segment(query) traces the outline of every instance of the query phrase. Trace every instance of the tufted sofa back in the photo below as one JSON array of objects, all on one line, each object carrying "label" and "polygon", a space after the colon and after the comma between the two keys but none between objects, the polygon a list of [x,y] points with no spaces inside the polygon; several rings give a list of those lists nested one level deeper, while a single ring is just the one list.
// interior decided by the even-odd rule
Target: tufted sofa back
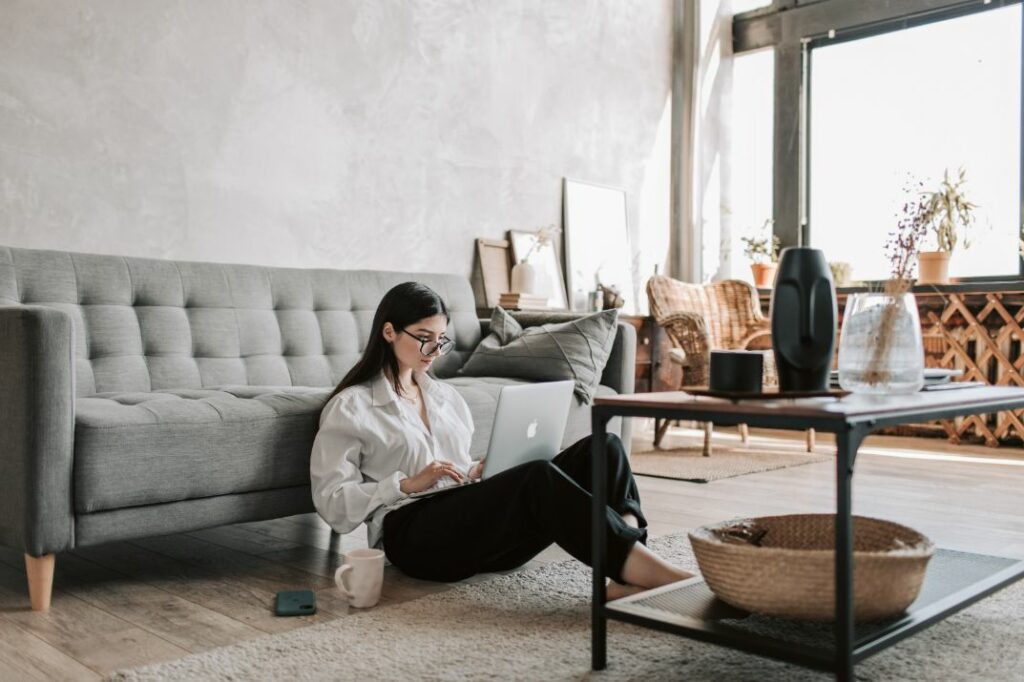
[{"label": "tufted sofa back", "polygon": [[76,395],[236,385],[283,386],[333,386],[352,367],[365,347],[376,306],[389,288],[403,281],[417,280],[435,289],[448,304],[452,318],[448,333],[456,342],[456,351],[434,363],[438,376],[451,376],[479,341],[481,333],[469,280],[457,275],[285,268],[160,260],[0,247],[0,305],[44,305],[65,311],[74,323]]}]

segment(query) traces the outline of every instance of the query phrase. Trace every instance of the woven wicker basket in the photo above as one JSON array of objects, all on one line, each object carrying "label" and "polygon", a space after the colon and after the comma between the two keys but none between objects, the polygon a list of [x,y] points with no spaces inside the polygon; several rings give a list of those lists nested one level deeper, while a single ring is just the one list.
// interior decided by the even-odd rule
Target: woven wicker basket
[{"label": "woven wicker basket", "polygon": [[[774,516],[735,520],[694,530],[689,535],[703,578],[711,590],[726,603],[751,612],[806,620],[827,621],[834,619],[834,514]],[[926,537],[910,528],[884,520],[854,516],[854,595],[855,617],[858,621],[878,620],[897,615],[906,609],[917,597],[934,547]]]}]

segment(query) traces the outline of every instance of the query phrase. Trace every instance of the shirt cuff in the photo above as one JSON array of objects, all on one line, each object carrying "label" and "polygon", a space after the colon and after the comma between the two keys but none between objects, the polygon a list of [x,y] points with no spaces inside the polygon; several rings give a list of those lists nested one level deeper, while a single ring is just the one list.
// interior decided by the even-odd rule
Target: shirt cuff
[{"label": "shirt cuff", "polygon": [[382,501],[387,505],[391,505],[400,500],[409,496],[402,492],[400,486],[401,481],[408,477],[404,473],[399,471],[393,474],[380,482],[379,486]]}]

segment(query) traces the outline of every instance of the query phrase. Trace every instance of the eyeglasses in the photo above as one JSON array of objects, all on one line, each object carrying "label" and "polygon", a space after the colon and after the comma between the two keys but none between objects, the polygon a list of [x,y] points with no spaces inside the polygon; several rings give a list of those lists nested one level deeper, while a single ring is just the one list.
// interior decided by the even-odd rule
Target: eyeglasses
[{"label": "eyeglasses", "polygon": [[436,342],[428,338],[421,338],[411,333],[404,329],[399,330],[420,342],[420,354],[429,357],[436,353],[442,356],[448,354],[454,347],[454,342],[446,336],[440,336]]}]

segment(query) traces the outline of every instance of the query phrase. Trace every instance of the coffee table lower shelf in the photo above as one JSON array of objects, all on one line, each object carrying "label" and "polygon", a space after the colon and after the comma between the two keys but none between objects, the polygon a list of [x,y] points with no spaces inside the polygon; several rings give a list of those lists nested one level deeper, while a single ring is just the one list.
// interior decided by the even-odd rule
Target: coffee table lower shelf
[{"label": "coffee table lower shelf", "polygon": [[[836,657],[832,625],[753,615],[719,601],[699,577],[607,603],[605,610],[606,617],[821,670],[834,671]],[[938,549],[930,563],[920,596],[903,615],[888,621],[857,624],[853,657],[856,663],[945,618],[988,595],[1024,577],[1024,560]]]}]

